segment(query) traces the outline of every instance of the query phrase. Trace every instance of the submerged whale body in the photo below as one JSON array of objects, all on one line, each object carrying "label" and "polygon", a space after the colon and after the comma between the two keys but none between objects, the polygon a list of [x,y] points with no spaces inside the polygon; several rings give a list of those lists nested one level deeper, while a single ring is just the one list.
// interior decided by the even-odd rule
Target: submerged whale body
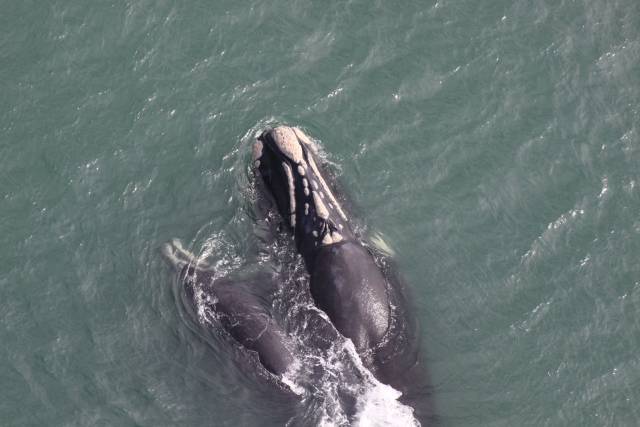
[{"label": "submerged whale body", "polygon": [[[403,393],[403,401],[410,403],[414,395],[422,400],[427,386],[424,368],[419,357],[419,340],[414,319],[409,313],[402,284],[373,251],[370,245],[355,233],[350,216],[341,201],[342,195],[336,191],[317,154],[318,148],[312,140],[298,128],[280,126],[263,131],[252,146],[253,169],[260,195],[278,210],[287,233],[293,233],[296,251],[302,256],[309,278],[309,289],[314,304],[325,313],[332,324],[331,331],[324,329],[307,332],[324,336],[325,340],[335,341],[338,333],[352,342],[361,362],[377,380]],[[212,267],[203,264],[175,239],[163,247],[163,253],[179,274],[179,279],[189,300],[196,306],[204,305],[216,315],[222,328],[241,346],[256,353],[263,368],[280,379],[301,362],[292,349],[291,339],[272,314],[268,291],[276,288],[282,278],[273,271],[250,272],[239,278],[217,277]],[[429,402],[421,412],[431,415],[432,411]],[[272,233],[278,232],[272,224]]]}]

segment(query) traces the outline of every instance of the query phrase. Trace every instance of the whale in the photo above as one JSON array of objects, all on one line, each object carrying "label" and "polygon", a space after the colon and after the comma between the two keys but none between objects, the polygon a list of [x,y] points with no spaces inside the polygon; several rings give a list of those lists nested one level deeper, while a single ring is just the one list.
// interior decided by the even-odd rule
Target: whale
[{"label": "whale", "polygon": [[[292,283],[281,275],[279,267],[271,264],[245,265],[233,274],[217,272],[215,268],[186,249],[179,240],[174,239],[161,248],[165,258],[174,269],[188,303],[195,311],[203,310],[216,314],[214,328],[223,330],[241,349],[257,357],[259,368],[284,391],[293,391],[296,396],[286,393],[295,400],[300,396],[290,386],[291,374],[304,369],[305,353],[321,351],[336,342],[350,341],[362,365],[377,380],[401,392],[400,401],[414,408],[418,416],[432,418],[431,392],[420,349],[419,328],[410,306],[407,288],[395,269],[391,259],[360,233],[349,201],[324,161],[318,144],[298,127],[278,126],[258,133],[252,145],[250,170],[253,175],[257,196],[252,217],[254,236],[265,248],[271,247],[278,236],[290,235],[294,239],[286,239],[302,260],[307,275],[305,281],[312,303],[325,316],[305,324],[304,333],[311,337],[300,354],[300,337],[292,337],[274,314],[274,294]],[[357,396],[342,393],[340,398],[348,414],[354,414]],[[302,384],[317,377],[313,367],[309,367],[312,376],[301,379]],[[281,262],[293,262],[288,257]]]},{"label": "whale", "polygon": [[309,276],[310,292],[317,307],[325,312],[339,333],[351,340],[364,364],[378,380],[393,387],[408,396],[425,387],[426,376],[420,355],[418,325],[409,307],[406,287],[391,268],[386,268],[390,263],[377,253],[373,245],[357,233],[352,216],[345,206],[345,196],[337,190],[337,185],[321,159],[318,145],[300,127],[278,126],[263,131],[256,139],[252,148],[252,168],[261,183],[260,187],[277,207],[287,232],[293,235],[296,249],[303,259]]},{"label": "whale", "polygon": [[174,239],[161,248],[163,256],[175,270],[188,301],[192,306],[215,314],[221,327],[242,347],[256,354],[262,367],[276,377],[282,376],[296,360],[290,349],[287,334],[274,319],[271,310],[272,303],[269,293],[274,291],[281,279],[277,272],[263,269],[246,273],[239,277],[217,276],[214,268],[186,249],[178,239]]}]

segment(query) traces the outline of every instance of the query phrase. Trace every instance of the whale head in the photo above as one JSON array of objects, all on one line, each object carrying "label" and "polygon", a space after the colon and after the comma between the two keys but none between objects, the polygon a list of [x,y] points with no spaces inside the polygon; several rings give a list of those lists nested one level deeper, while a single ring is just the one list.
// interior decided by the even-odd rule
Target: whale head
[{"label": "whale head", "polygon": [[299,128],[283,126],[265,130],[258,138],[253,145],[253,155],[254,169],[263,181],[265,190],[272,196],[282,217],[294,234],[299,251],[307,262],[318,247],[334,244],[351,237],[347,217],[329,184],[318,159],[316,144]]}]

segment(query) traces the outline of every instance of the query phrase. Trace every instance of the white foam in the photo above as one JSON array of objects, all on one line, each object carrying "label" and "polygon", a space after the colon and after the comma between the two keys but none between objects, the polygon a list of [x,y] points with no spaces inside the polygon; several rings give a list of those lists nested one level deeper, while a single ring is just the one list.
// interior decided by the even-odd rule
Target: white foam
[{"label": "white foam", "polygon": [[[312,410],[307,415],[314,421],[309,424],[324,426],[342,426],[346,425],[363,426],[421,426],[414,417],[412,408],[397,401],[402,393],[387,385],[380,383],[364,366],[351,340],[342,337],[325,352],[307,352],[297,355],[302,359],[286,372],[282,379],[295,393],[302,397],[304,406]],[[340,389],[355,398],[355,414],[349,416],[338,398]],[[319,368],[323,373],[320,379],[314,376],[309,377],[309,372],[318,372]],[[310,388],[308,381],[314,381]],[[304,332],[307,327],[303,327],[300,332]]]},{"label": "white foam", "polygon": [[419,421],[414,418],[413,413],[414,409],[397,401],[403,394],[392,387],[379,382],[373,375],[363,364],[351,340],[346,340],[345,348],[352,357],[360,372],[365,378],[365,387],[358,396],[356,407],[357,411],[353,425],[358,426],[420,426]]},{"label": "white foam", "polygon": [[362,395],[359,396],[357,402],[357,412],[353,424],[355,426],[403,426],[420,426],[420,423],[413,417],[413,409],[401,403],[397,400],[402,394],[391,387],[381,383],[378,383],[367,388]]},{"label": "white foam", "polygon": [[281,377],[281,381],[294,393],[299,396],[303,396],[305,392],[304,388],[296,383],[296,379],[298,375],[298,372],[301,367],[300,361],[296,359],[295,362],[290,365],[285,373]]}]

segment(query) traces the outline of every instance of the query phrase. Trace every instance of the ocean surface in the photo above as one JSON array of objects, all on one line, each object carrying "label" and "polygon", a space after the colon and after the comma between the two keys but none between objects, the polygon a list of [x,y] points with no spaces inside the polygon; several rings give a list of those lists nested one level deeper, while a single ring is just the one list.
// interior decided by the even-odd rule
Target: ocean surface
[{"label": "ocean surface", "polygon": [[389,247],[412,294],[433,391],[438,426],[631,426],[640,425],[640,4],[637,0],[343,1],[172,1],[0,0],[0,426],[191,426],[406,425],[412,411],[395,403],[393,391],[374,384],[363,395],[357,417],[346,418],[332,400],[331,378],[295,405],[283,400],[239,362],[216,328],[204,328],[187,315],[175,278],[160,256],[160,246],[175,236],[224,271],[242,268],[252,250],[251,237],[249,150],[252,139],[262,128],[279,123],[300,126],[320,144],[368,233]]}]

